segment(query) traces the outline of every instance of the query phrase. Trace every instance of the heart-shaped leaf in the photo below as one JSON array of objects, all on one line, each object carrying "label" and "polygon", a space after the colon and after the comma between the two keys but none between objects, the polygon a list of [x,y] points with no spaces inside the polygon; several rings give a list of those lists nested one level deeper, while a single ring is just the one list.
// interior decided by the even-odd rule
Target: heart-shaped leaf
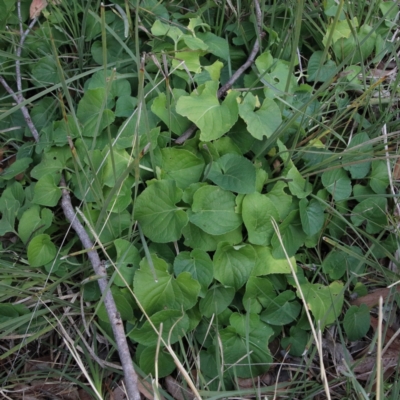
[{"label": "heart-shaped leaf", "polygon": [[237,120],[238,116],[238,107],[236,99],[238,92],[230,92],[226,97],[224,101],[220,104],[217,98],[217,92],[219,83],[214,81],[209,81],[205,83],[200,94],[194,92],[191,96],[181,96],[177,102],[176,111],[181,115],[186,117],[197,125],[201,132],[200,139],[204,141],[209,141],[217,139],[227,132],[234,124]]},{"label": "heart-shaped leaf", "polygon": [[188,221],[188,216],[183,210],[175,205],[181,198],[183,192],[177,188],[174,181],[164,180],[155,182],[149,186],[137,197],[135,207],[135,217],[139,222],[144,233],[151,240],[158,243],[166,243],[178,240],[181,236],[182,230]]},{"label": "heart-shaped leaf", "polygon": [[194,194],[193,199],[192,212],[190,216],[190,221],[206,232],[212,235],[221,235],[234,230],[242,224],[242,219],[240,215],[235,212],[235,197],[231,192],[223,190],[216,186],[207,185],[200,188]]},{"label": "heart-shaped leaf", "polygon": [[167,309],[180,310],[187,310],[194,306],[201,288],[200,284],[191,277],[190,273],[186,272],[181,273],[176,279],[168,272],[168,266],[166,262],[154,255],[151,255],[152,265],[150,266],[146,257],[140,262],[140,268],[136,273],[134,279],[134,291],[139,302],[146,311],[149,316],[158,311]]}]

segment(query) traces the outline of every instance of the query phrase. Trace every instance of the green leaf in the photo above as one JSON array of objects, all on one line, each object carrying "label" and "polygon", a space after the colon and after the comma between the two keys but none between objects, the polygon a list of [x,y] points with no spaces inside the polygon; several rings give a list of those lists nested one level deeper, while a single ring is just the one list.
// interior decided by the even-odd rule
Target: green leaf
[{"label": "green leaf", "polygon": [[138,300],[149,316],[158,311],[169,309],[182,310],[187,310],[191,308],[196,304],[198,295],[201,288],[200,284],[195,280],[191,276],[188,272],[183,272],[175,279],[168,271],[168,266],[166,262],[153,254],[151,257],[153,266],[151,267],[145,257],[140,264],[140,268],[136,273],[134,279],[134,291]]},{"label": "green leaf", "polygon": [[257,244],[262,246],[266,246],[270,244],[275,231],[272,222],[272,218],[279,220],[279,213],[270,199],[263,195],[257,192],[255,193],[249,194],[244,198],[242,206],[242,215],[244,224],[246,227],[249,237],[249,242],[253,244]]},{"label": "green leaf", "polygon": [[207,178],[223,189],[244,194],[255,192],[256,172],[254,165],[245,157],[235,154],[226,154],[214,162],[213,161]]},{"label": "green leaf", "polygon": [[250,276],[256,262],[256,255],[252,245],[245,245],[233,246],[227,243],[222,242],[218,246],[213,258],[214,266],[214,277],[224,285],[233,287],[237,290],[245,284]]},{"label": "green leaf", "polygon": [[250,276],[246,284],[246,290],[242,302],[244,307],[247,312],[257,314],[261,312],[263,308],[267,307],[268,303],[272,301],[271,299],[276,298],[276,293],[273,285],[270,279],[266,278],[261,278],[253,276]]},{"label": "green leaf", "polygon": [[2,324],[7,321],[18,318],[19,314],[15,307],[11,304],[0,304],[0,324]]},{"label": "green leaf", "polygon": [[166,24],[157,19],[156,20],[151,28],[151,31],[153,35],[158,36],[167,36],[171,38],[175,43],[178,43],[183,34],[182,30],[175,26]]},{"label": "green leaf", "polygon": [[168,21],[170,17],[170,15],[165,5],[157,0],[143,0],[141,3],[141,7],[149,13],[163,20]]},{"label": "green leaf", "polygon": [[[275,258],[272,253],[272,247],[266,246],[253,246],[256,252],[257,259],[255,268],[252,272],[252,275],[257,276],[267,275],[274,274],[291,274],[291,270],[290,265],[286,258]],[[293,267],[296,272],[297,269],[296,259],[292,257],[291,256],[290,260]]]},{"label": "green leaf", "polygon": [[201,131],[200,140],[209,141],[217,139],[227,132],[234,124],[237,120],[238,116],[238,107],[236,99],[238,93],[233,91],[228,94],[221,105],[217,98],[218,82],[208,80],[205,84],[201,93],[193,92],[191,96],[181,96],[178,101],[176,107],[177,113],[186,117],[197,125]]},{"label": "green leaf", "polygon": [[[369,170],[370,172],[371,162],[369,161],[363,162],[363,160],[370,159],[372,156],[371,152],[372,150],[372,144],[370,143],[370,139],[367,133],[363,132],[353,136],[351,141],[342,159],[342,164],[352,163],[352,165],[342,167],[346,170],[349,171],[353,179],[361,179],[368,175]],[[354,150],[350,150],[354,147],[358,147]]]},{"label": "green leaf", "polygon": [[206,44],[200,39],[196,37],[194,37],[190,35],[183,35],[183,39],[187,47],[188,47],[192,50],[206,50],[208,49],[208,45]]},{"label": "green leaf", "polygon": [[[116,266],[120,274],[116,273],[113,283],[120,287],[132,286],[135,271],[139,268],[139,264],[141,259],[138,249],[130,242],[124,239],[119,238],[114,241],[114,245],[116,249],[117,253]],[[126,282],[121,278],[120,273]]]},{"label": "green leaf", "polygon": [[115,114],[116,117],[130,117],[134,111],[136,107],[138,102],[136,98],[129,95],[127,95],[119,97],[116,103]]},{"label": "green leaf", "polygon": [[263,78],[267,83],[266,87],[265,85],[264,93],[267,98],[280,98],[286,94],[284,93],[294,93],[297,87],[297,81],[294,75],[290,72],[288,63],[282,60],[275,59],[272,67],[269,72],[268,72],[263,75]]},{"label": "green leaf", "polygon": [[[355,274],[359,275],[364,273],[364,263],[360,264],[360,260],[363,256],[362,250],[356,246],[349,246],[349,253],[335,247],[325,258],[322,263],[322,268],[323,272],[329,275],[331,279],[340,279],[346,272]],[[360,258],[351,255],[350,252],[360,255]]]},{"label": "green leaf", "polygon": [[195,35],[208,46],[207,52],[208,52],[224,60],[229,61],[230,57],[229,44],[225,39],[210,32],[199,32]]},{"label": "green leaf", "polygon": [[213,279],[213,263],[209,255],[204,251],[199,249],[195,249],[191,252],[185,251],[179,253],[176,257],[174,261],[174,271],[175,275],[179,275],[181,273],[186,271],[190,273],[193,279],[197,280],[201,284],[201,289],[200,296],[203,297],[206,295],[208,287]]},{"label": "green leaf", "polygon": [[277,210],[279,214],[279,219],[282,220],[287,216],[290,211],[292,202],[292,196],[288,195],[284,190],[289,187],[287,184],[281,181],[277,181],[273,186],[270,191],[265,194],[266,197],[271,200]]},{"label": "green leaf", "polygon": [[[102,172],[102,182],[107,186],[113,188],[118,180],[128,167],[133,161],[133,159],[128,153],[128,152],[122,149],[112,149],[112,157],[108,156],[104,165]],[[107,153],[107,147],[102,153],[104,158]]]},{"label": "green leaf", "polygon": [[308,196],[312,191],[312,185],[304,179],[296,167],[292,166],[285,177],[290,181],[288,182],[289,189],[292,194],[300,199]]},{"label": "green leaf", "polygon": [[358,204],[353,210],[351,216],[351,221],[355,226],[359,226],[366,221],[366,231],[371,234],[380,233],[387,224],[388,220],[386,212],[387,206],[387,199],[385,198],[376,196],[365,200]]},{"label": "green leaf", "polygon": [[182,149],[172,148],[161,149],[162,159],[162,179],[174,180],[178,188],[185,189],[192,184],[199,182],[203,172],[205,164],[203,159],[198,157],[190,151]]},{"label": "green leaf", "polygon": [[[279,227],[279,229],[282,239],[283,245],[289,257],[294,256],[299,248],[303,245],[306,238],[306,236],[302,229],[301,224],[298,217],[298,210],[292,210],[288,215]],[[279,259],[286,257],[279,240],[277,234],[275,233],[272,238],[271,243],[273,250],[272,256]]]},{"label": "green leaf", "polygon": [[[114,71],[109,70],[105,71],[104,70],[100,70],[93,75],[89,80],[88,89],[91,90],[101,88],[107,90],[107,95],[112,98],[119,97],[129,97],[131,93],[131,85],[127,79],[123,79]],[[110,85],[111,78],[112,81]]]},{"label": "green leaf", "polygon": [[99,88],[97,89],[92,89],[86,90],[84,95],[78,105],[77,116],[83,125],[82,132],[84,136],[93,137],[97,135],[105,128],[113,123],[115,118],[114,114],[111,110],[106,108],[107,98],[105,88]]},{"label": "green leaf", "polygon": [[188,223],[188,215],[180,208],[174,205],[181,200],[182,191],[177,188],[174,181],[164,180],[155,182],[149,186],[137,197],[135,207],[135,219],[137,219],[141,226],[145,235],[151,240],[158,243],[164,243],[176,241],[180,238],[183,227]]},{"label": "green leaf", "polygon": [[49,174],[41,177],[34,187],[34,196],[32,200],[33,203],[45,206],[53,207],[57,205],[60,199],[62,194],[61,189],[57,185],[54,180],[54,176]]},{"label": "green leaf", "polygon": [[157,346],[150,346],[152,347],[147,347],[140,353],[139,364],[142,371],[146,374],[153,376],[157,375],[160,379],[169,375],[175,370],[176,366],[174,360],[171,355],[167,351],[162,348],[157,352]]},{"label": "green leaf", "polygon": [[271,325],[281,326],[290,324],[292,322],[297,318],[301,310],[301,305],[296,301],[292,301],[295,299],[295,295],[293,291],[288,290],[281,293],[276,297],[272,299],[266,306],[266,310],[260,315],[260,319],[265,322]]},{"label": "green leaf", "polygon": [[59,82],[59,78],[57,70],[57,66],[54,57],[51,55],[47,55],[40,59],[37,63],[36,61],[33,65],[32,71],[33,83],[38,86],[47,86],[55,84]]},{"label": "green leaf", "polygon": [[[356,34],[357,36],[357,40],[353,34],[347,38],[340,38],[333,46],[333,50],[337,58],[341,61],[350,55],[350,64],[356,64],[362,62],[368,58],[372,53],[374,49],[377,37],[376,31],[375,33],[372,27],[368,25],[362,25]],[[340,21],[346,23],[348,27],[347,21]]]},{"label": "green leaf", "polygon": [[370,186],[375,193],[380,194],[385,194],[386,190],[389,185],[389,181],[387,165],[385,161],[377,160],[372,162],[372,170],[370,176]]},{"label": "green leaf", "polygon": [[[180,310],[163,310],[153,314],[150,318],[151,322],[160,333],[161,329],[161,335],[155,331],[149,321],[147,319],[140,329],[134,329],[129,334],[129,338],[143,345],[148,346],[156,345],[160,337],[167,343],[172,345],[185,335],[189,327],[189,319],[187,315],[182,313]],[[160,326],[162,323],[162,331]]]},{"label": "green leaf", "polygon": [[117,187],[111,188],[104,186],[103,189],[104,198],[106,199],[106,207],[107,211],[111,211],[115,213],[120,213],[126,209],[130,205],[132,201],[132,188],[135,183],[135,179],[131,176],[127,176],[121,184]]},{"label": "green leaf", "polygon": [[26,244],[30,238],[32,238],[42,233],[51,226],[53,219],[53,213],[49,209],[45,208],[41,209],[38,205],[33,205],[25,211],[22,215],[19,222],[18,229],[18,234],[22,241]]},{"label": "green leaf", "polygon": [[201,187],[203,186],[207,186],[207,183],[205,182],[197,182],[190,185],[185,189],[183,194],[182,196],[182,200],[189,205],[192,205],[193,203],[193,196],[196,191]]},{"label": "green leaf", "polygon": [[[325,35],[323,41],[324,46],[326,46],[328,41],[329,36],[332,35],[332,40],[331,44],[333,44],[342,38],[349,38],[351,34],[351,30],[350,23],[354,29],[355,28],[358,27],[358,21],[356,17],[352,18],[354,19],[349,20],[337,21],[335,25],[334,23],[329,26]],[[330,32],[333,30],[333,33]]]},{"label": "green leaf", "polygon": [[215,285],[208,290],[204,298],[201,299],[199,303],[199,308],[202,315],[209,318],[214,314],[217,316],[227,309],[227,308],[231,303],[234,297],[235,293],[235,289],[231,287],[226,287],[219,285]]},{"label": "green leaf", "polygon": [[309,82],[317,81],[315,82],[325,82],[333,78],[336,73],[337,69],[336,64],[331,60],[326,61],[323,65],[321,63],[322,57],[324,53],[321,51],[315,51],[311,56],[308,62],[307,71],[308,75],[307,80]]},{"label": "green leaf", "polygon": [[351,194],[352,190],[351,181],[346,172],[343,168],[337,168],[324,172],[321,177],[323,185],[336,201],[344,200],[349,198]]},{"label": "green leaf", "polygon": [[20,202],[16,200],[11,190],[8,188],[4,190],[0,198],[0,211],[2,215],[0,222],[0,236],[3,236],[6,232],[11,232],[15,233],[14,224],[15,226],[15,220],[17,213],[20,208]]},{"label": "green leaf", "polygon": [[174,133],[178,135],[182,135],[191,124],[188,119],[180,115],[176,111],[176,104],[181,96],[187,96],[187,92],[183,90],[179,89],[172,89],[172,92],[170,96],[170,104],[167,104],[167,97],[165,93],[161,92],[154,100],[151,106],[152,112],[160,118],[167,126]]},{"label": "green leaf", "polygon": [[191,50],[189,51],[179,51],[175,53],[177,57],[172,60],[172,68],[180,70],[188,71],[196,73],[200,73],[201,71],[200,57],[206,53],[203,51],[198,50],[196,51]]},{"label": "green leaf", "polygon": [[63,165],[61,161],[57,159],[53,160],[52,158],[46,157],[46,152],[45,154],[42,159],[42,160],[39,164],[35,165],[31,171],[31,177],[38,180],[43,176],[46,175],[52,175],[55,177],[64,168],[65,164]]},{"label": "green leaf", "polygon": [[208,72],[210,77],[213,81],[219,81],[221,72],[221,70],[223,67],[223,63],[218,60],[211,65],[209,66],[204,66],[204,70]]},{"label": "green leaf", "polygon": [[[113,297],[118,311],[120,314],[122,320],[127,321],[135,321],[135,317],[134,317],[132,305],[131,305],[126,297],[118,288],[114,287],[113,286],[112,291]],[[102,303],[101,307],[104,307],[104,312],[108,313],[107,312],[105,308],[104,303]]]},{"label": "green leaf", "polygon": [[221,235],[234,230],[242,224],[241,216],[235,213],[235,197],[231,192],[223,190],[216,186],[203,186],[196,191],[193,197],[192,213],[190,216],[190,222],[196,225],[207,233],[214,235]]},{"label": "green leaf", "polygon": [[[321,323],[321,329],[326,326],[331,324],[337,320],[341,312],[344,300],[343,283],[335,281],[328,286],[325,286],[321,284],[316,284],[304,283],[300,285],[306,300],[307,306],[311,311],[316,321]],[[300,298],[299,290],[297,290],[297,296]]]},{"label": "green leaf", "polygon": [[96,301],[100,299],[101,295],[100,289],[97,281],[86,281],[83,286],[83,299],[86,301]]},{"label": "green leaf", "polygon": [[324,211],[319,201],[315,199],[309,201],[304,198],[299,202],[299,206],[300,216],[301,220],[303,229],[307,236],[312,236],[318,233],[322,228],[325,220],[324,215]]},{"label": "green leaf", "polygon": [[28,257],[28,261],[31,267],[40,267],[53,261],[57,254],[57,250],[55,246],[52,242],[50,236],[46,234],[40,234],[32,239],[29,243],[27,253]]},{"label": "green leaf", "polygon": [[92,45],[90,51],[94,61],[99,65],[106,65],[107,63],[111,63],[116,62],[122,58],[120,57],[127,57],[126,53],[121,49],[121,45],[119,41],[114,37],[108,36],[104,47],[106,48],[106,57],[103,57],[104,54],[103,49],[103,43],[99,40],[95,41]]},{"label": "green leaf", "polygon": [[271,99],[265,98],[261,106],[258,110],[254,111],[257,106],[258,98],[248,92],[239,106],[239,116],[246,122],[249,133],[258,140],[262,140],[265,135],[268,139],[275,132],[282,122],[281,112],[277,104]]},{"label": "green leaf", "polygon": [[44,152],[41,162],[34,167],[30,172],[30,176],[35,179],[39,180],[43,176],[49,174],[56,176],[65,166],[68,160],[72,155],[71,151],[69,147],[64,147],[60,148],[52,148],[48,151]]},{"label": "green leaf", "polygon": [[283,349],[289,350],[289,354],[296,357],[301,357],[304,353],[307,344],[309,339],[308,333],[304,330],[296,326],[292,326],[290,329],[290,336],[283,337],[281,341],[281,346],[282,344]]},{"label": "green leaf", "polygon": [[25,172],[29,166],[33,161],[32,159],[28,157],[23,157],[25,158],[18,159],[0,174],[0,181],[3,180],[9,180],[20,174]]},{"label": "green leaf", "polygon": [[182,233],[183,233],[185,240],[184,244],[188,247],[195,249],[200,249],[204,251],[216,251],[218,243],[223,242],[227,242],[233,245],[238,244],[242,242],[242,230],[240,226],[236,229],[225,234],[219,235],[211,235],[205,232],[201,229],[195,225],[189,222],[183,229]]},{"label": "green leaf", "polygon": [[[222,345],[224,357],[224,361],[226,365],[233,366],[228,370],[231,375],[243,378],[248,378],[261,375],[269,369],[272,361],[272,357],[268,348],[268,339],[272,336],[273,332],[272,328],[260,320],[258,315],[253,314],[243,315],[235,313],[230,316],[231,325],[224,329],[219,331],[218,339]],[[219,345],[217,338],[214,344]]]},{"label": "green leaf", "polygon": [[361,304],[360,307],[355,306],[351,306],[347,311],[343,320],[343,326],[347,336],[350,341],[354,341],[362,339],[367,333],[370,327],[370,310],[366,304]]}]

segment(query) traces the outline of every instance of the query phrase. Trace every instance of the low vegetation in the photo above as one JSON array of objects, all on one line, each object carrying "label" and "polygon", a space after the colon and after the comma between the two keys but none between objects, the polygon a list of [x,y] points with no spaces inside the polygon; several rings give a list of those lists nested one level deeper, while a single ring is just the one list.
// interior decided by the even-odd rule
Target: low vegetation
[{"label": "low vegetation", "polygon": [[398,399],[400,391],[397,366],[399,355],[397,293],[399,259],[397,182],[400,178],[398,157],[399,117],[398,33],[399,7],[396,1],[203,1],[116,0],[104,4],[94,0],[28,1],[0,0],[0,239],[0,394],[5,398],[114,399],[143,397],[173,399],[265,398]]}]

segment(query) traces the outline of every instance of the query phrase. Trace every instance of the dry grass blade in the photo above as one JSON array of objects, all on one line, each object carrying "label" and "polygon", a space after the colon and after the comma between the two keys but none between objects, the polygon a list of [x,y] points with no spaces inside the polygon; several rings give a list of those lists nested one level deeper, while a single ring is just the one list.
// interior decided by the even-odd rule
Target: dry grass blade
[{"label": "dry grass blade", "polygon": [[272,224],[281,246],[284,252],[286,258],[290,266],[291,271],[302,300],[307,317],[309,322],[320,359],[321,377],[324,384],[325,393],[328,399],[329,400],[331,399],[330,394],[329,384],[327,378],[323,359],[323,355],[322,340],[320,340],[320,328],[318,332],[315,329],[308,307],[304,294],[302,290],[299,282],[293,265],[288,255],[285,247],[280,233],[279,228],[275,220],[271,217]]}]

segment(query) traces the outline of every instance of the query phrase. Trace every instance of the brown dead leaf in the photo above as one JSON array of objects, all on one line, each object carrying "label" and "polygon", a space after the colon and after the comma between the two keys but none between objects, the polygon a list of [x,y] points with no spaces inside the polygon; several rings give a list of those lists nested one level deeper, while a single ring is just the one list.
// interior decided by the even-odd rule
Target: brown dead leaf
[{"label": "brown dead leaf", "polygon": [[277,378],[276,374],[272,371],[269,371],[257,377],[253,378],[239,378],[237,379],[238,383],[239,388],[249,388],[265,386],[269,386],[275,383]]},{"label": "brown dead leaf", "polygon": [[110,400],[127,400],[126,392],[125,391],[121,386],[117,386],[112,392],[110,395]]},{"label": "brown dead leaf", "polygon": [[[374,369],[376,362],[376,356],[370,356],[372,357],[367,357],[361,360],[355,361],[355,366],[353,370],[356,375],[357,375],[357,379],[363,380],[367,380],[369,376]],[[384,372],[388,371],[397,365],[398,359],[398,353],[391,352],[387,351],[382,358],[382,367]]]},{"label": "brown dead leaf", "polygon": [[[386,335],[384,339],[384,345],[386,345],[389,341],[395,334],[396,333],[393,329],[389,327],[387,329],[383,324],[382,329],[384,333],[386,330]],[[391,350],[390,351],[399,353],[400,351],[400,337],[398,336],[397,336],[390,345],[387,351]],[[371,316],[371,320],[370,325],[374,329],[375,333],[378,327],[378,319]]]},{"label": "brown dead leaf", "polygon": [[[384,304],[387,300],[387,298],[391,291],[391,290],[387,288],[383,288],[375,291],[365,296],[363,296],[352,301],[351,304],[354,305],[358,306],[362,304],[364,304],[371,308],[379,304],[379,298],[382,296]],[[400,291],[400,286],[397,286],[397,291]]]},{"label": "brown dead leaf", "polygon": [[70,383],[62,383],[58,381],[32,381],[29,385],[21,384],[14,386],[15,393],[14,394],[19,396],[11,397],[16,400],[19,399],[23,399],[25,400],[29,398],[40,400],[47,398],[56,398],[60,400],[79,400],[79,396],[78,392],[77,387]]},{"label": "brown dead leaf", "polygon": [[[382,356],[381,360],[383,371],[385,372],[385,376],[389,376],[393,373],[398,362],[400,349],[400,340],[397,336],[390,345],[386,352]],[[361,380],[367,380],[370,374],[374,369],[376,361],[376,356],[369,356],[361,360],[357,360],[354,362],[355,366],[353,371],[357,374],[357,378]],[[383,324],[382,329],[386,334],[384,340],[384,344],[388,343],[391,338],[395,335],[395,331],[391,327],[386,328]],[[370,324],[375,332],[378,328],[378,319],[372,316]],[[379,295],[378,298],[379,301]]]},{"label": "brown dead leaf", "polygon": [[174,399],[179,400],[194,400],[195,396],[192,391],[184,387],[175,379],[171,376],[169,376],[165,378],[165,383],[167,391],[169,392]]},{"label": "brown dead leaf", "polygon": [[[151,383],[143,379],[138,378],[138,388],[141,394],[146,398],[150,400],[152,400],[155,398],[153,390]],[[160,394],[161,399],[164,400],[164,397]]]},{"label": "brown dead leaf", "polygon": [[397,181],[400,180],[400,157],[398,158],[397,159],[396,164],[395,164],[393,172],[393,180]]},{"label": "brown dead leaf", "polygon": [[30,6],[30,17],[31,19],[38,18],[40,15],[42,11],[47,5],[47,0],[32,0],[32,2]]}]

